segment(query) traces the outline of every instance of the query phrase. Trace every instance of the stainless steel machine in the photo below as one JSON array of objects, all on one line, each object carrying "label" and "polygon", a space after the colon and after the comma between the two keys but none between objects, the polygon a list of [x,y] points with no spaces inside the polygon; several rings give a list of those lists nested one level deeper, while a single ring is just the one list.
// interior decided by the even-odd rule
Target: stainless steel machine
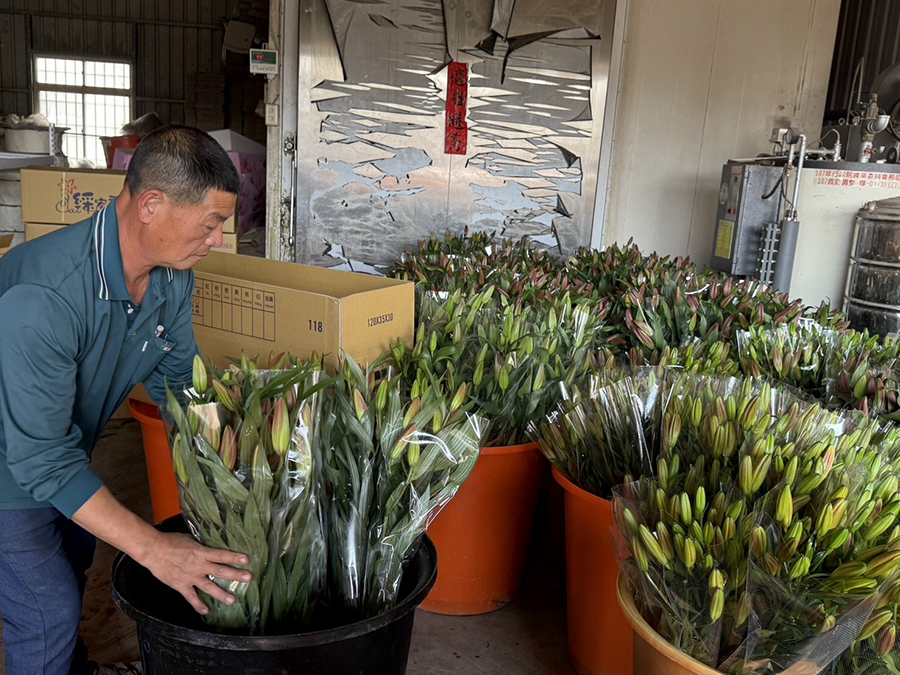
[{"label": "stainless steel machine", "polygon": [[900,196],[900,164],[891,164],[879,159],[868,162],[843,161],[840,157],[843,145],[838,143],[829,148],[809,148],[806,137],[791,130],[774,130],[774,151],[761,157],[731,160],[723,168],[710,267],[736,275],[758,278],[812,305],[827,302],[834,309],[842,308],[852,245],[855,215],[864,204]]},{"label": "stainless steel machine", "polygon": [[709,266],[733,275],[759,277],[762,271],[763,245],[767,224],[777,223],[779,216],[783,171],[781,167],[764,164],[729,162],[723,166],[712,258]]},{"label": "stainless steel machine", "polygon": [[812,149],[808,145],[806,136],[791,129],[774,129],[772,135],[772,153],[755,158],[732,160],[725,166],[720,191],[711,267],[737,275],[757,277],[786,294],[790,289],[799,230],[798,207],[800,187],[805,162],[816,157],[830,158],[836,162],[840,157],[840,144],[831,149]]}]

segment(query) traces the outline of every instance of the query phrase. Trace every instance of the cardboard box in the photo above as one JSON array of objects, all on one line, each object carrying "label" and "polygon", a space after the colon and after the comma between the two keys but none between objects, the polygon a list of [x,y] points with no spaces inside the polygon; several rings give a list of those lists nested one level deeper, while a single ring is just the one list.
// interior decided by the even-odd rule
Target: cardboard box
[{"label": "cardboard box", "polygon": [[22,193],[23,217],[26,222],[60,225],[72,224],[87,219],[97,210],[104,207],[121,192],[124,182],[125,172],[106,170],[72,170],[49,167],[30,167],[22,170]]},{"label": "cardboard box", "polygon": [[[50,167],[30,167],[21,170],[22,214],[25,222],[61,225],[68,225],[87,219],[97,210],[105,206],[122,191],[126,172],[111,170],[75,170]],[[223,232],[235,233],[235,217],[231,217],[223,226]]]},{"label": "cardboard box", "polygon": [[0,257],[1,257],[12,248],[14,234],[0,234]]},{"label": "cardboard box", "polygon": [[228,358],[238,356],[242,350],[262,358],[285,351],[305,359],[314,351],[324,356],[329,370],[336,368],[341,351],[345,351],[362,365],[373,362],[399,338],[411,345],[414,337],[414,283],[245,256],[230,256],[214,253],[195,267],[194,327],[199,349],[224,366]]},{"label": "cardboard box", "polygon": [[[245,256],[232,256],[214,253],[195,267],[194,330],[199,349],[223,367],[229,365],[228,357],[238,357],[242,351],[263,358],[286,351],[303,359],[315,351],[325,356],[326,365],[332,372],[336,369],[340,352],[344,350],[362,365],[372,363],[400,337],[409,345],[413,344],[415,300],[414,283]],[[146,390],[140,384],[128,397],[151,402]],[[128,418],[127,403],[115,413],[113,419]]]},{"label": "cardboard box", "polygon": [[215,250],[224,253],[229,253],[234,254],[238,253],[239,242],[238,239],[238,235],[234,233],[227,233],[223,235],[223,245]]},{"label": "cardboard box", "polygon": [[62,229],[66,225],[53,225],[38,223],[25,223],[25,241],[30,241],[44,235],[57,230]]}]

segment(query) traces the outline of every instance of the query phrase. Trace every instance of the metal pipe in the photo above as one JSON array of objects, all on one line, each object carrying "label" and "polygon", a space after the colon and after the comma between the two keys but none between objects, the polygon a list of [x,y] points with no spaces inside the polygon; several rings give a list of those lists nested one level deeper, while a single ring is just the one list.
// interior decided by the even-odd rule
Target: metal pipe
[{"label": "metal pipe", "polygon": [[790,218],[784,220],[781,225],[780,242],[773,277],[773,285],[778,292],[789,294],[799,231],[799,223],[796,219]]},{"label": "metal pipe", "polygon": [[749,162],[768,161],[779,160],[783,161],[787,157],[784,155],[765,155],[749,158],[743,158],[731,159],[728,161],[735,162]]},{"label": "metal pipe", "polygon": [[896,305],[891,305],[885,304],[862,300],[854,297],[850,297],[845,300],[846,304],[856,304],[873,308],[892,311],[896,311],[900,310],[900,306]]},{"label": "metal pipe", "polygon": [[806,153],[808,157],[827,157],[836,154],[836,149],[822,148],[820,149],[809,149]]},{"label": "metal pipe", "polygon": [[[856,66],[851,83],[848,103],[847,116],[846,120],[847,124],[851,124],[851,112],[854,106],[860,103],[862,91],[862,82],[861,71],[864,67],[865,61],[865,57],[861,57]],[[856,102],[854,102],[854,88],[857,82],[857,77],[859,77],[859,91]]]},{"label": "metal pipe", "polygon": [[791,219],[796,220],[797,218],[797,206],[799,195],[801,175],[803,170],[804,160],[807,149],[807,138],[805,134],[800,134],[800,148],[793,195]]},{"label": "metal pipe", "polygon": [[[787,153],[783,154],[763,155],[747,158],[733,158],[728,161],[732,162],[742,162],[746,163],[764,161],[784,161],[792,163],[797,154],[792,144]],[[841,144],[838,140],[834,148],[824,148],[804,149],[804,154],[808,156],[825,157],[834,156],[837,162],[840,158]],[[805,135],[800,135],[801,139],[801,149],[805,143]]]},{"label": "metal pipe", "polygon": [[[851,256],[851,262],[859,263],[872,266],[888,269],[900,269],[900,262],[887,262],[861,257],[857,257]],[[853,251],[855,249],[856,239],[854,239],[853,242],[854,246]]]},{"label": "metal pipe", "polygon": [[861,57],[860,64],[861,69],[860,76],[858,84],[857,101],[862,101],[863,86],[865,71],[865,57]]}]

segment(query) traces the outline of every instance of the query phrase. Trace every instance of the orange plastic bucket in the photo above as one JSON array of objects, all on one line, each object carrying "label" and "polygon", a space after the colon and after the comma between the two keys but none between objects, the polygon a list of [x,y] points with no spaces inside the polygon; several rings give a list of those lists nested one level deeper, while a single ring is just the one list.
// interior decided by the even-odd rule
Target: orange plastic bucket
[{"label": "orange plastic bucket", "polygon": [[579,675],[630,675],[634,672],[656,672],[652,671],[633,671],[633,631],[619,607],[616,590],[619,568],[610,537],[610,529],[615,525],[611,501],[596,496],[576,486],[554,467],[552,472],[555,479],[565,491],[568,642],[570,658]]},{"label": "orange plastic bucket", "polygon": [[679,650],[664,639],[644,620],[636,606],[630,589],[625,579],[619,578],[616,590],[619,605],[624,615],[634,630],[634,641],[633,650],[634,672],[640,675],[646,674],[661,675],[722,675],[718,671],[702,664]]},{"label": "orange plastic bucket", "polygon": [[164,424],[155,405],[134,399],[128,399],[128,407],[131,415],[140,422],[141,426],[151,497],[154,521],[158,523],[181,513],[179,492],[173,466],[170,447]]},{"label": "orange plastic bucket", "polygon": [[482,614],[502,608],[515,598],[521,582],[545,461],[535,444],[484,449],[467,481],[429,527],[428,533],[438,550],[438,577],[435,587],[420,608],[433,613],[458,616]]},{"label": "orange plastic bucket", "polygon": [[547,489],[547,502],[549,526],[548,544],[554,560],[558,561],[560,576],[564,574],[563,568],[566,555],[565,528],[565,493],[562,487],[550,475],[548,471],[546,475]]}]

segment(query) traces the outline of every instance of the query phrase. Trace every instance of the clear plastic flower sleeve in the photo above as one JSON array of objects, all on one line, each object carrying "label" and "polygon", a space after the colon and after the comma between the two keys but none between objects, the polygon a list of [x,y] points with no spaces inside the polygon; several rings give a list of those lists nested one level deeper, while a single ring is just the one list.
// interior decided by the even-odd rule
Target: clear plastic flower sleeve
[{"label": "clear plastic flower sleeve", "polygon": [[325,401],[324,452],[324,472],[328,498],[326,513],[334,604],[357,616],[371,616],[390,608],[396,601],[405,564],[413,554],[418,541],[428,525],[469,476],[478,457],[485,428],[481,418],[465,413],[461,406],[464,395],[448,399],[439,388],[427,389],[411,400],[401,389],[401,379],[388,371],[376,385],[375,370],[363,371],[348,358],[342,375]]},{"label": "clear plastic flower sleeve", "polygon": [[247,583],[215,581],[237,598],[230,606],[203,595],[210,611],[203,619],[216,627],[257,634],[277,628],[302,626],[310,617],[325,582],[325,539],[319,515],[321,481],[313,463],[314,443],[318,425],[320,368],[309,364],[290,371],[228,370],[207,391],[186,391],[186,410],[170,391],[168,410],[176,429],[172,441],[173,460],[185,517],[193,534],[204,545],[248,554],[253,581]]}]

